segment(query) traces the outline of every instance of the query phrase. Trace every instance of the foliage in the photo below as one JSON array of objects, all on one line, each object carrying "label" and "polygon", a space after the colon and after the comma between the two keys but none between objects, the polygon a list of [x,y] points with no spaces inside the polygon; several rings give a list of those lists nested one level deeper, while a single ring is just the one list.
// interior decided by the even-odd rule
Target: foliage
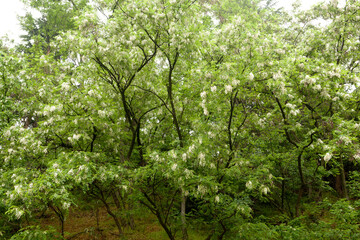
[{"label": "foliage", "polygon": [[[148,211],[154,215],[170,239],[188,239],[188,227],[196,223],[207,233],[206,239],[328,239],[342,237],[355,238],[359,235],[357,205],[359,195],[358,180],[359,93],[357,89],[359,82],[359,2],[348,0],[344,7],[339,7],[336,2],[318,4],[307,12],[297,9],[291,14],[274,8],[271,2],[241,0],[221,1],[158,0],[114,1],[107,0],[87,1],[30,1],[24,1],[43,14],[38,19],[29,14],[22,19],[22,26],[27,32],[24,44],[13,49],[2,47],[0,62],[1,79],[0,146],[0,200],[0,232],[14,238],[46,238],[48,234],[65,237],[66,219],[71,207],[89,202],[96,207],[100,202],[112,218],[120,236],[125,237],[124,228],[136,229],[134,218],[139,212]],[[60,233],[38,228],[36,223],[45,210],[51,210],[59,219]],[[337,200],[330,202],[325,197],[330,195]],[[263,216],[270,212],[276,216]]]}]

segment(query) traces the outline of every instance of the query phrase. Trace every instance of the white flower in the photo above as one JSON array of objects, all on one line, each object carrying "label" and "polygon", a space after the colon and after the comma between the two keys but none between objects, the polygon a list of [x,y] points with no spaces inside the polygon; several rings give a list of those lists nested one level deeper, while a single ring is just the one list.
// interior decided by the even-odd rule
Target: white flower
[{"label": "white flower", "polygon": [[232,85],[236,87],[236,86],[240,84],[240,81],[238,80],[233,80],[232,83]]},{"label": "white flower", "polygon": [[301,83],[303,83],[305,85],[311,85],[316,83],[316,79],[314,78],[309,77],[311,76],[306,75],[304,80],[301,81]]},{"label": "white flower", "polygon": [[217,194],[215,197],[215,202],[218,202],[216,203],[220,202],[220,198]]},{"label": "white flower", "polygon": [[264,127],[265,127],[266,120],[261,118],[258,120],[258,125],[263,128]]},{"label": "white flower", "polygon": [[20,218],[24,213],[24,211],[17,208],[15,210],[15,215],[17,219],[21,219]]},{"label": "white flower", "polygon": [[330,99],[330,96],[328,92],[324,89],[323,89],[321,93],[321,96],[328,99],[329,97]]},{"label": "white flower", "polygon": [[250,191],[253,187],[253,183],[250,181],[249,180],[246,184],[246,186]]},{"label": "white flower", "polygon": [[216,92],[217,88],[216,86],[212,86],[211,89],[212,92]]},{"label": "white flower", "polygon": [[106,115],[106,111],[102,110],[98,110],[98,113],[100,117],[104,118]]},{"label": "white flower", "polygon": [[130,41],[134,42],[136,40],[136,36],[132,35],[131,37],[130,35]]},{"label": "white flower", "polygon": [[215,136],[216,135],[212,132],[210,131],[207,133],[210,138],[214,138]]},{"label": "white flower", "polygon": [[15,184],[14,189],[17,194],[20,194],[21,192],[21,186],[20,185],[16,185]]},{"label": "white flower", "polygon": [[202,185],[198,185],[198,189],[197,189],[201,196],[203,196],[206,192],[207,191],[206,187]]},{"label": "white flower", "polygon": [[94,96],[96,95],[94,90],[92,89],[88,91],[89,96],[95,97]]},{"label": "white flower", "polygon": [[68,175],[72,176],[74,173],[73,169],[71,169],[68,171]]},{"label": "white flower", "polygon": [[282,76],[281,72],[276,72],[278,73],[274,73],[273,76],[273,77],[275,80],[282,79],[283,76]]},{"label": "white flower", "polygon": [[294,109],[295,107],[296,106],[290,103],[287,103],[285,106],[291,109]]},{"label": "white flower", "polygon": [[321,86],[322,85],[318,84],[314,86],[313,85],[313,89],[316,91],[320,91],[321,90]]},{"label": "white flower", "polygon": [[195,150],[195,145],[194,144],[190,146],[188,152],[189,150],[189,154],[190,153],[194,152],[192,151]]},{"label": "white flower", "polygon": [[187,155],[188,154],[184,153],[182,155],[182,159],[185,163],[187,160]]},{"label": "white flower", "polygon": [[51,111],[49,112],[54,112],[56,110],[56,106],[51,106],[49,110]]},{"label": "white flower", "polygon": [[24,145],[27,144],[27,139],[24,137],[20,139],[20,143]]},{"label": "white flower", "polygon": [[347,136],[341,136],[340,139],[343,143],[344,142],[345,145],[347,145],[352,142],[351,141]]},{"label": "white flower", "polygon": [[68,208],[72,205],[70,203],[66,202],[63,203],[63,208],[66,209],[70,209]]},{"label": "white flower", "polygon": [[174,163],[171,168],[174,172],[177,168],[177,165],[178,164]]},{"label": "white flower", "polygon": [[202,99],[205,99],[206,97],[206,93],[207,95],[206,91],[203,91],[203,93],[202,91],[200,95]]},{"label": "white flower", "polygon": [[198,157],[200,161],[199,162],[200,167],[201,166],[205,166],[205,154],[204,153],[200,153]]},{"label": "white flower", "polygon": [[232,86],[230,85],[226,85],[225,88],[225,94],[230,93],[228,92],[232,92]]},{"label": "white flower", "polygon": [[276,49],[275,52],[279,54],[285,54],[285,50],[281,49]]},{"label": "white flower", "polygon": [[11,135],[11,131],[9,130],[7,130],[4,134],[5,137],[9,137]]},{"label": "white flower", "polygon": [[209,113],[206,107],[204,109],[204,115],[208,116],[209,114]]},{"label": "white flower", "polygon": [[72,138],[75,140],[79,140],[81,136],[80,134],[74,134]]},{"label": "white flower", "polygon": [[71,90],[70,89],[70,87],[69,83],[65,82],[64,83],[63,82],[61,86],[62,90],[67,91]]},{"label": "white flower", "polygon": [[327,162],[332,158],[332,154],[330,153],[326,153],[324,157],[324,161]]},{"label": "white flower", "polygon": [[190,170],[186,169],[184,170],[185,176],[185,178],[188,179],[191,177],[192,173]]},{"label": "white flower", "polygon": [[300,112],[300,110],[296,109],[295,110],[291,110],[290,113],[290,114],[295,116],[299,114]]},{"label": "white flower", "polygon": [[267,194],[270,190],[268,187],[264,186],[261,187],[261,191],[264,195],[268,195]]},{"label": "white flower", "polygon": [[254,78],[254,74],[251,72],[249,75],[249,80],[251,80],[251,82]]}]

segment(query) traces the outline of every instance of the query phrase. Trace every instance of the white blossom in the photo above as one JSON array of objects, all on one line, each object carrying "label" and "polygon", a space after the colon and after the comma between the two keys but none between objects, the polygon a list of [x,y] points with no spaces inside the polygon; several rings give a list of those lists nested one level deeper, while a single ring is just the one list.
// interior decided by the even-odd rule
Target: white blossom
[{"label": "white blossom", "polygon": [[316,83],[316,79],[314,78],[309,77],[311,76],[306,75],[305,78],[300,82],[305,85],[305,86],[314,84]]},{"label": "white blossom", "polygon": [[11,132],[12,131],[9,130],[5,131],[4,136],[6,137],[10,137],[11,136]]},{"label": "white blossom", "polygon": [[216,92],[217,88],[216,86],[212,86],[211,89],[212,92]]},{"label": "white blossom", "polygon": [[353,156],[356,160],[360,159],[360,152],[358,152],[354,155]]},{"label": "white blossom", "polygon": [[198,189],[197,189],[201,196],[205,195],[207,191],[207,188],[206,187],[202,185],[198,185]]},{"label": "white blossom", "polygon": [[16,185],[15,184],[14,189],[17,194],[20,194],[22,189],[21,190],[21,185]]},{"label": "white blossom", "polygon": [[192,153],[195,149],[195,145],[194,144],[190,146],[188,150],[189,153]]},{"label": "white blossom", "polygon": [[300,112],[300,110],[298,109],[294,109],[290,111],[290,114],[295,116],[299,114]]},{"label": "white blossom", "polygon": [[343,142],[344,142],[345,145],[347,145],[352,142],[351,141],[347,136],[340,136],[340,140]]},{"label": "white blossom", "polygon": [[251,80],[251,82],[254,78],[254,74],[251,72],[249,75],[249,80]]},{"label": "white blossom", "polygon": [[16,208],[15,211],[15,215],[17,219],[21,219],[20,218],[24,213],[24,211],[18,208]]},{"label": "white blossom", "polygon": [[283,77],[281,73],[282,72],[278,72],[273,74],[273,78],[276,80],[282,79]]},{"label": "white blossom", "polygon": [[71,90],[70,89],[70,84],[67,82],[65,82],[61,84],[61,86],[62,90],[67,91]]},{"label": "white blossom", "polygon": [[81,136],[80,134],[74,134],[72,138],[75,140],[79,140]]},{"label": "white blossom", "polygon": [[296,106],[290,103],[287,103],[285,106],[291,109],[294,109],[295,107]]},{"label": "white blossom", "polygon": [[327,162],[332,158],[332,154],[330,153],[326,153],[324,157],[324,161]]},{"label": "white blossom", "polygon": [[232,85],[236,87],[236,86],[240,84],[240,81],[238,80],[233,80],[232,83]]},{"label": "white blossom", "polygon": [[187,160],[187,155],[188,154],[184,153],[182,155],[182,159],[185,163]]},{"label": "white blossom", "polygon": [[63,203],[63,208],[66,209],[70,209],[68,208],[72,205],[70,203],[66,202]]},{"label": "white blossom", "polygon": [[106,111],[102,110],[98,110],[98,112],[99,116],[103,118],[106,117]]},{"label": "white blossom", "polygon": [[220,202],[220,198],[217,194],[215,197],[215,202],[218,202],[216,203]]},{"label": "white blossom", "polygon": [[319,84],[315,85],[314,84],[313,89],[316,91],[320,91],[321,89],[321,85]]},{"label": "white blossom", "polygon": [[252,181],[248,181],[246,184],[246,186],[250,191],[253,187],[253,185]]},{"label": "white blossom", "polygon": [[267,194],[270,190],[267,186],[263,186],[262,184],[261,191],[264,195],[268,195]]},{"label": "white blossom", "polygon": [[232,86],[230,85],[226,85],[225,88],[225,94],[230,93],[228,92],[232,92]]},{"label": "white blossom", "polygon": [[206,93],[207,95],[206,91],[203,91],[203,93],[202,91],[200,95],[202,99],[205,99],[206,97]]},{"label": "white blossom", "polygon": [[178,164],[174,163],[171,168],[174,172],[177,168],[177,165]]},{"label": "white blossom", "polygon": [[274,51],[279,54],[285,54],[285,50],[281,49],[275,49]]},{"label": "white blossom", "polygon": [[201,166],[205,166],[205,154],[204,153],[200,153],[198,157],[199,159],[199,165]]}]

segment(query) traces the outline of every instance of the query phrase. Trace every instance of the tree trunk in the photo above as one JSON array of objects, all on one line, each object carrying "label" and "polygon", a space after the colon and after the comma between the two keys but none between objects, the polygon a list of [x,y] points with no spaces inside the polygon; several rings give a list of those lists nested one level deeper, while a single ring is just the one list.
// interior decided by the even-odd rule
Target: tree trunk
[{"label": "tree trunk", "polygon": [[107,203],[105,199],[101,199],[101,200],[105,206],[108,213],[114,220],[116,225],[118,229],[118,230],[120,237],[123,233],[122,227],[120,222],[117,216],[112,212],[110,207],[108,203]]},{"label": "tree trunk", "polygon": [[341,183],[342,193],[342,197],[347,198],[345,199],[349,200],[348,192],[347,191],[346,178],[343,160],[341,156],[340,155],[341,171]]},{"label": "tree trunk", "polygon": [[186,224],[186,197],[183,191],[182,190],[181,209],[181,215],[182,229],[182,233],[183,237],[182,235],[183,240],[187,240],[188,238],[188,236]]}]

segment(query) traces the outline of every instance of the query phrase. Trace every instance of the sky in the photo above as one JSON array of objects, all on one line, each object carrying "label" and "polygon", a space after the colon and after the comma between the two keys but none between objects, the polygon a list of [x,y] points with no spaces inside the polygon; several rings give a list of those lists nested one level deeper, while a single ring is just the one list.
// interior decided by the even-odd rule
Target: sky
[{"label": "sky", "polygon": [[[15,40],[15,42],[20,42],[19,36],[23,34],[20,27],[19,22],[17,18],[18,15],[25,15],[26,11],[25,7],[20,0],[0,0],[0,36],[8,35],[9,38]],[[291,5],[294,0],[277,0],[279,6],[283,6],[287,9],[291,9]],[[321,0],[300,0],[304,8],[309,8],[313,4]]]}]

